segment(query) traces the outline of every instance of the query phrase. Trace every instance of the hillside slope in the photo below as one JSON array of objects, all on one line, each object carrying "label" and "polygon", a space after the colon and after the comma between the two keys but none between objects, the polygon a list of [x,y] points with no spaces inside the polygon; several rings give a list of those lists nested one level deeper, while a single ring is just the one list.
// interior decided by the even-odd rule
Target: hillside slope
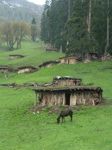
[{"label": "hillside slope", "polygon": [[[112,100],[111,88],[112,82],[111,78],[112,76],[112,61],[103,62],[96,62],[84,63],[70,64],[72,65],[62,64],[56,65],[49,68],[42,69],[36,72],[29,74],[8,73],[6,73],[8,77],[8,79],[7,80],[1,72],[0,77],[0,83],[11,83],[15,82],[19,84],[36,82],[37,83],[41,83],[52,82],[52,79],[56,76],[71,76],[84,79],[83,80],[83,83],[86,84],[90,84],[90,83],[94,86],[99,86],[103,89],[103,93],[104,97],[109,97],[110,100]],[[28,43],[23,43],[23,47],[21,50],[17,50],[9,52],[6,51],[6,52],[1,51],[0,60],[0,65],[10,65],[16,68],[19,67],[29,65],[38,68],[39,65],[46,61],[59,59],[59,57],[64,56],[64,54],[58,53],[46,53],[44,49],[41,44],[30,43],[26,42]],[[21,54],[25,56],[27,57],[15,60],[8,60],[8,58],[10,54]]]},{"label": "hillside slope", "polygon": [[29,2],[26,0],[1,0],[0,3],[0,22],[13,21],[21,21],[30,22],[31,24],[32,18],[35,18],[38,25],[39,24],[40,24],[41,17],[44,7],[44,6],[34,4],[34,3]]},{"label": "hillside slope", "polygon": [[[107,100],[107,104],[100,105],[92,107],[86,106],[77,106],[82,109],[79,111],[73,110],[73,120],[71,123],[69,117],[66,116],[65,123],[56,124],[56,120],[60,112],[52,114],[50,112],[50,105],[42,111],[36,111],[35,106],[34,108],[35,92],[31,89],[35,87],[29,87],[13,88],[5,86],[0,86],[0,140],[0,150],[31,150],[29,149],[37,150],[75,150],[111,150],[112,148],[112,98],[112,91],[111,93],[112,85],[112,61],[104,62],[77,63],[72,65],[61,64],[50,67],[51,68],[42,69],[36,72],[28,74],[6,73],[8,78],[6,78],[4,73],[0,73],[0,83],[14,83],[20,84],[32,82],[41,83],[51,82],[54,76],[71,76],[81,78],[83,79],[83,83],[87,84],[91,83],[95,86],[100,86],[103,90],[103,97]],[[41,44],[27,43],[22,44],[23,49],[9,52],[10,51],[4,51],[0,47],[0,65],[11,65],[16,67],[24,65],[30,65],[37,66],[41,63],[51,59],[54,60],[65,54],[55,53],[46,53],[42,45]],[[27,56],[17,60],[8,60],[8,56],[11,54],[22,54]],[[60,104],[59,109],[64,109]],[[33,108],[34,112],[28,112]]]},{"label": "hillside slope", "polygon": [[[38,67],[41,64],[46,61],[55,60],[62,56],[66,55],[65,54],[59,53],[46,53],[45,50],[44,45],[43,47],[41,43],[29,42],[26,42],[22,43],[22,48],[18,50],[11,51],[3,50],[1,47],[0,51],[1,55],[0,56],[0,65],[9,65],[16,68],[18,67],[27,66],[25,65],[30,65],[34,67]],[[25,56],[24,58],[20,59],[13,60],[9,60],[9,55],[14,55],[16,54],[20,54]]]}]

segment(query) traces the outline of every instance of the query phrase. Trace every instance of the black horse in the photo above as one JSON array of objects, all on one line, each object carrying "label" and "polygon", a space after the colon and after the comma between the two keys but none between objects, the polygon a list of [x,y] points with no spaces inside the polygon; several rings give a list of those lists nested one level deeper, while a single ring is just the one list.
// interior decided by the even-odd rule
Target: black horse
[{"label": "black horse", "polygon": [[61,111],[61,112],[57,119],[57,123],[60,123],[60,118],[62,118],[62,122],[65,122],[65,118],[63,117],[70,116],[71,117],[71,121],[72,121],[73,111],[71,110],[63,110],[65,111]]}]

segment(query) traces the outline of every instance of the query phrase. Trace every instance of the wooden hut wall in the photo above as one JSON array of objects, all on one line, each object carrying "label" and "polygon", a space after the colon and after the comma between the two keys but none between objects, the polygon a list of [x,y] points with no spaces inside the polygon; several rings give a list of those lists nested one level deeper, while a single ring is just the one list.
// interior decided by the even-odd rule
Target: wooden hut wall
[{"label": "wooden hut wall", "polygon": [[94,91],[90,92],[92,91],[82,91],[80,92],[76,92],[71,94],[70,101],[70,105],[88,105],[86,106],[91,105],[93,106],[101,102],[102,98],[102,94],[100,92]]},{"label": "wooden hut wall", "polygon": [[67,80],[58,80],[57,85],[58,86],[63,86],[67,85]]},{"label": "wooden hut wall", "polygon": [[60,58],[60,62],[63,63],[65,63],[65,59],[64,58]]},{"label": "wooden hut wall", "polygon": [[15,59],[22,58],[20,56],[10,56],[10,59]]},{"label": "wooden hut wall", "polygon": [[56,64],[52,63],[50,63],[46,65],[45,68],[48,68]]},{"label": "wooden hut wall", "polygon": [[69,61],[66,57],[64,63],[67,64],[69,64]]},{"label": "wooden hut wall", "polygon": [[57,63],[53,62],[52,62],[50,63],[41,65],[40,69],[41,68],[48,68],[54,65],[56,65],[59,63],[55,62]]},{"label": "wooden hut wall", "polygon": [[54,93],[50,92],[45,92],[41,94],[42,99],[40,101],[41,104],[44,105],[65,105],[65,93],[60,93],[62,92],[58,93],[52,92]]},{"label": "wooden hut wall", "polygon": [[60,62],[62,63],[69,64],[75,64],[77,62],[75,57],[70,58],[72,57],[63,57],[65,58],[60,58]]},{"label": "wooden hut wall", "polygon": [[51,52],[58,52],[58,50],[56,49],[46,49],[46,52],[50,53]]},{"label": "wooden hut wall", "polygon": [[[39,104],[44,105],[72,105],[70,106],[75,105],[82,105],[93,106],[101,102],[102,98],[102,93],[97,91],[76,91],[72,92],[68,91],[69,92],[44,92],[40,94],[41,96],[41,98]],[[70,95],[69,102],[68,101],[66,95],[67,94],[69,94]]]},{"label": "wooden hut wall", "polygon": [[76,105],[77,103],[76,104],[77,100],[77,97],[75,93],[71,93],[70,98],[70,105]]},{"label": "wooden hut wall", "polygon": [[20,59],[18,58],[23,58],[25,56],[19,55],[9,55],[9,60]]},{"label": "wooden hut wall", "polygon": [[4,73],[9,71],[9,69],[1,68],[0,67],[0,72],[4,72]]},{"label": "wooden hut wall", "polygon": [[75,58],[69,58],[68,64],[75,64],[77,62]]},{"label": "wooden hut wall", "polygon": [[21,69],[17,72],[20,73],[31,72],[33,70],[30,68],[23,68],[25,69]]},{"label": "wooden hut wall", "polygon": [[70,79],[66,80],[68,79],[63,80],[62,78],[62,80],[58,80],[54,83],[56,87],[57,86],[71,86],[80,85],[81,83],[81,81],[80,80]]}]

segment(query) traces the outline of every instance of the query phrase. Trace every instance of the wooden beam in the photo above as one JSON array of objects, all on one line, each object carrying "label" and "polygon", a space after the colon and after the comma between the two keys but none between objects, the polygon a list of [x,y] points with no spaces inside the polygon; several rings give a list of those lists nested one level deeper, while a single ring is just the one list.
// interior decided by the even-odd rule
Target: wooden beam
[{"label": "wooden beam", "polygon": [[36,96],[34,100],[34,106],[36,106],[37,102],[37,92],[35,92]]}]

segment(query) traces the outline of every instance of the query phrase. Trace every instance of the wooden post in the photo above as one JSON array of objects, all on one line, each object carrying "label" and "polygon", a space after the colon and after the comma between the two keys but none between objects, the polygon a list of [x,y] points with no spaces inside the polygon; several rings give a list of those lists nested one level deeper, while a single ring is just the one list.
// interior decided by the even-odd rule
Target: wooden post
[{"label": "wooden post", "polygon": [[37,102],[37,92],[35,92],[36,96],[34,100],[34,106],[36,106]]}]

